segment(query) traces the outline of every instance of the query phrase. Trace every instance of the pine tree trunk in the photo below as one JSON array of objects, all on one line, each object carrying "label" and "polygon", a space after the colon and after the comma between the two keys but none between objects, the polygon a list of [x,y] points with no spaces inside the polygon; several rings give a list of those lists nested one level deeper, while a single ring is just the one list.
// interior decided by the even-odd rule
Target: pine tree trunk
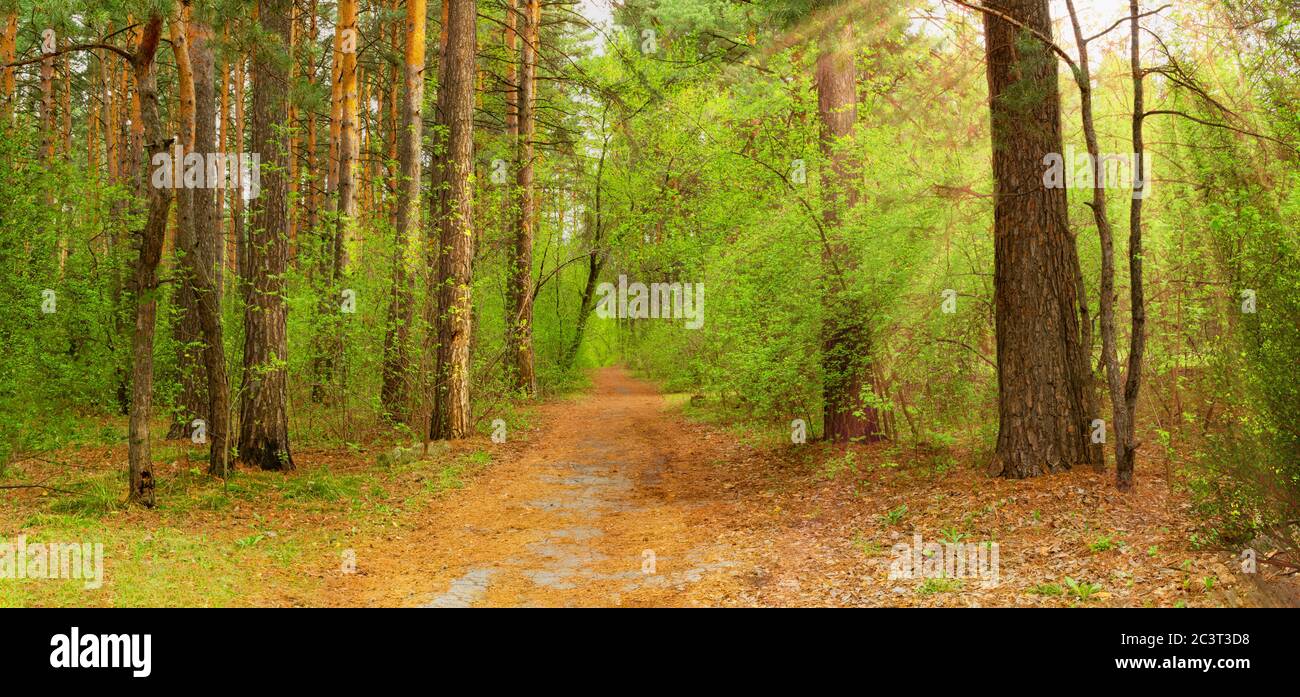
[{"label": "pine tree trunk", "polygon": [[1128,431],[1117,447],[1117,487],[1122,491],[1132,490],[1133,482],[1133,468],[1138,444],[1136,440],[1137,402],[1140,390],[1142,362],[1145,350],[1145,327],[1146,321],[1144,292],[1142,222],[1143,204],[1148,192],[1143,126],[1145,114],[1144,74],[1141,62],[1141,55],[1138,0],[1130,0],[1130,55],[1133,96],[1132,140],[1135,165],[1138,169],[1135,176],[1136,188],[1131,200],[1129,221],[1130,225],[1129,252],[1131,330],[1124,398]]},{"label": "pine tree trunk", "polygon": [[473,125],[476,22],[476,0],[448,0],[447,36],[443,50],[445,83],[439,87],[447,92],[441,117],[447,128],[446,207],[442,221],[437,292],[439,296],[437,363],[435,369],[435,398],[429,436],[434,439],[460,439],[470,434],[469,351],[471,328],[471,265],[473,257]]},{"label": "pine tree trunk", "polygon": [[404,72],[404,87],[399,138],[399,178],[397,185],[396,233],[394,246],[393,295],[389,309],[385,345],[381,404],[395,421],[404,422],[409,416],[409,386],[411,378],[410,326],[413,319],[413,292],[408,253],[411,242],[419,233],[422,141],[422,107],[424,95],[425,40],[427,6],[425,0],[407,0],[406,17],[406,46]]},{"label": "pine tree trunk", "polygon": [[252,213],[248,232],[247,281],[250,300],[245,311],[244,371],[240,413],[239,461],[268,470],[291,470],[294,466],[290,451],[287,417],[287,361],[285,273],[288,264],[287,213],[287,137],[278,125],[286,110],[286,64],[284,52],[288,42],[291,2],[287,0],[258,0],[259,20],[268,37],[254,50],[252,125],[253,152],[261,156],[260,191],[251,201]]},{"label": "pine tree trunk", "polygon": [[[155,506],[155,483],[152,471],[150,423],[154,372],[153,352],[155,335],[158,285],[157,270],[161,257],[172,193],[170,186],[152,186],[147,183],[141,188],[147,192],[148,209],[144,225],[139,234],[139,252],[130,287],[135,305],[135,323],[132,341],[131,397],[129,423],[129,501],[147,507]],[[162,17],[154,14],[146,23],[131,63],[140,105],[140,129],[146,138],[149,161],[157,154],[166,154],[167,146],[159,116],[155,71],[155,57],[161,34]]]},{"label": "pine tree trunk", "polygon": [[[582,344],[587,323],[594,306],[594,296],[605,261],[606,255],[598,249],[603,239],[603,178],[610,137],[606,136],[601,146],[601,154],[598,160],[594,186],[594,206],[584,215],[584,226],[589,233],[587,236],[591,251],[588,258],[588,274],[582,295],[573,338],[563,357],[562,366],[566,371],[573,367]],[[602,117],[601,132],[605,131],[605,123]]]},{"label": "pine tree trunk", "polygon": [[[216,190],[209,183],[193,192],[193,232],[190,237],[193,247],[187,250],[186,258],[195,260],[189,271],[194,281],[197,312],[203,340],[203,360],[206,385],[208,423],[207,432],[210,448],[208,473],[224,478],[229,472],[230,440],[230,398],[221,313],[221,288],[217,275],[220,265],[218,253],[221,243]],[[210,28],[200,23],[192,23],[189,44],[195,85],[196,121],[194,144],[196,152],[206,153],[218,151],[214,122],[216,103],[214,92],[214,67]]]},{"label": "pine tree trunk", "polygon": [[[1049,153],[1063,153],[1056,57],[1041,42],[1005,21],[988,15],[984,16],[988,84],[991,98],[993,169],[995,181],[994,237],[995,241],[995,312],[999,393],[999,426],[994,469],[1006,478],[1024,478],[1058,471],[1089,461],[1086,362],[1080,338],[1077,252],[1068,226],[1066,190],[1044,186],[1042,159]],[[991,0],[988,6],[1049,37],[1052,31],[1047,0]]]},{"label": "pine tree trunk", "polygon": [[[0,100],[3,104],[0,108],[0,116],[4,121],[6,126],[10,123],[15,112],[14,106],[16,82],[16,69],[12,67],[0,68]],[[6,13],[2,30],[0,30],[0,64],[7,64],[16,61],[16,41],[18,25],[16,12]]]},{"label": "pine tree trunk", "polygon": [[516,179],[518,206],[515,234],[507,267],[511,276],[508,282],[507,349],[506,366],[514,387],[525,395],[533,395],[536,390],[532,336],[533,307],[532,280],[532,250],[535,233],[536,196],[534,178],[534,145],[536,126],[536,97],[540,10],[540,0],[525,0],[523,40],[520,55],[519,85],[517,102],[518,128]]},{"label": "pine tree trunk", "polygon": [[[41,91],[40,112],[41,132],[40,159],[47,161],[53,158],[55,142],[54,119],[54,67],[55,59],[53,55],[47,55],[40,61],[40,85]],[[42,35],[42,43],[40,50],[45,53],[44,38]]]},{"label": "pine tree trunk", "polygon": [[[173,333],[177,346],[177,365],[181,389],[174,420],[167,434],[168,439],[189,439],[194,419],[209,421],[202,336],[192,261],[185,258],[194,246],[194,206],[195,188],[181,187],[176,192],[176,238],[174,247],[176,275],[176,290],[175,299],[180,311]],[[169,23],[170,37],[176,62],[179,100],[178,116],[183,156],[172,164],[184,171],[184,157],[194,152],[195,110],[195,87],[186,28],[187,9],[178,3]]]},{"label": "pine tree trunk", "polygon": [[[322,181],[317,172],[318,153],[317,120],[315,109],[307,109],[305,114],[306,124],[305,128],[306,134],[305,158],[306,174],[304,183],[307,191],[304,199],[302,227],[301,234],[314,235],[316,231],[317,214],[319,201],[318,194]],[[318,23],[317,0],[311,0],[309,11],[309,36],[318,37]],[[314,64],[312,65],[308,77],[310,88],[314,92],[317,75]]]},{"label": "pine tree trunk", "polygon": [[837,230],[844,216],[857,202],[855,166],[844,149],[844,141],[852,135],[856,118],[856,98],[857,75],[852,52],[853,34],[851,23],[845,22],[836,37],[834,30],[823,32],[816,70],[821,148],[825,162],[822,169],[823,224],[828,240],[823,251],[824,280],[822,340],[823,384],[823,426],[825,438],[831,442],[872,441],[883,438],[877,411],[863,401],[862,394],[872,390],[870,327],[866,323],[867,314],[853,295],[849,273],[855,265],[852,251],[841,241]]},{"label": "pine tree trunk", "polygon": [[[288,207],[286,224],[288,229],[289,251],[290,262],[296,270],[298,242],[297,236],[298,184],[299,171],[297,154],[299,149],[298,110],[296,101],[290,100],[287,116],[287,126],[292,130],[288,142]],[[291,17],[288,53],[290,58],[288,84],[292,85],[296,82],[298,61],[296,51],[298,36],[298,23],[302,20]]]},{"label": "pine tree trunk", "polygon": [[359,105],[357,51],[360,42],[357,18],[357,0],[340,0],[338,6],[340,32],[351,32],[355,43],[350,50],[343,50],[340,74],[341,112],[340,116],[337,226],[335,255],[337,272],[340,276],[347,268],[347,246],[351,239],[356,213],[356,169],[359,151],[358,123]]},{"label": "pine tree trunk", "polygon": [[[360,44],[356,0],[340,0],[335,35],[335,61],[332,94],[331,150],[334,154],[331,205],[336,215],[330,241],[327,273],[322,274],[318,310],[321,316],[336,321],[339,304],[338,285],[345,275],[349,266],[348,247],[356,210],[355,168],[359,149],[357,134],[358,100],[358,72],[356,54]],[[333,380],[334,368],[342,353],[342,346],[332,322],[326,322],[324,331],[317,336],[313,364],[313,401],[324,402],[328,397],[327,387]]]},{"label": "pine tree trunk", "polygon": [[421,397],[419,419],[432,422],[436,408],[438,383],[437,362],[439,318],[442,312],[440,290],[444,281],[441,262],[442,246],[442,227],[447,216],[447,175],[449,164],[446,156],[448,144],[446,126],[447,101],[448,97],[446,70],[449,17],[449,0],[440,0],[439,45],[437,72],[437,86],[435,105],[435,127],[431,133],[429,179],[429,210],[424,258],[424,272],[426,296],[422,309],[424,334],[421,346],[418,384]]},{"label": "pine tree trunk", "polygon": [[230,262],[229,267],[240,295],[246,305],[250,302],[247,279],[249,262],[247,258],[248,248],[246,236],[245,196],[244,195],[246,171],[250,164],[242,160],[245,138],[246,70],[246,60],[242,55],[237,57],[234,73],[235,124],[232,134],[232,151],[241,155],[240,171],[237,175],[238,184],[233,190],[230,241],[228,252]]}]

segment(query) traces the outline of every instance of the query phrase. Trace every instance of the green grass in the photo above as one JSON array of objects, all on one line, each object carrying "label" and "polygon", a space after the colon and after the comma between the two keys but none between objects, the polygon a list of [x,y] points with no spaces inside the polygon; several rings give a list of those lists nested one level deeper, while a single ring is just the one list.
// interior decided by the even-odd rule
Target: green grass
[{"label": "green grass", "polygon": [[49,505],[49,510],[53,513],[66,514],[83,517],[100,518],[123,507],[123,496],[121,492],[125,487],[120,476],[111,476],[92,479],[85,482],[76,493],[53,498]]},{"label": "green grass", "polygon": [[280,487],[283,498],[287,500],[307,500],[335,502],[345,499],[354,499],[360,494],[361,476],[342,476],[323,471],[309,475],[290,478]]},{"label": "green grass", "polygon": [[1109,551],[1117,548],[1122,545],[1122,542],[1116,539],[1111,535],[1099,535],[1095,540],[1088,545],[1089,550],[1095,553],[1099,553]]},{"label": "green grass", "polygon": [[1031,594],[1046,596],[1061,596],[1064,592],[1062,588],[1059,584],[1051,583],[1042,583],[1031,587],[1026,591]]},{"label": "green grass", "polygon": [[960,532],[954,527],[944,528],[940,533],[943,540],[949,544],[958,544],[969,537],[968,533]]},{"label": "green grass", "polygon": [[876,540],[870,539],[860,533],[853,538],[852,544],[862,552],[865,556],[876,556],[882,554],[884,550],[883,546]]},{"label": "green grass", "polygon": [[1102,586],[1082,581],[1078,581],[1068,576],[1063,579],[1064,585],[1071,595],[1081,601],[1085,602],[1091,599],[1094,595],[1102,590]]},{"label": "green grass", "polygon": [[819,474],[823,479],[830,480],[834,480],[842,473],[847,471],[856,473],[858,470],[857,453],[851,450],[846,450],[843,455],[832,457],[823,462],[820,468]]},{"label": "green grass", "polygon": [[462,456],[451,463],[443,464],[436,469],[429,478],[425,479],[424,486],[426,491],[433,494],[439,494],[451,490],[463,488],[465,484],[465,478],[488,465],[491,461],[491,455],[488,451],[479,450]]},{"label": "green grass", "polygon": [[940,577],[936,578],[927,578],[917,590],[917,593],[923,595],[931,595],[941,593],[953,592],[961,589],[963,584],[962,579],[954,579]]},{"label": "green grass", "polygon": [[906,514],[908,509],[907,504],[903,504],[891,510],[881,516],[882,521],[885,525],[890,526],[895,525],[902,521]]},{"label": "green grass", "polygon": [[[432,496],[469,486],[472,477],[494,461],[491,447],[452,456],[443,451],[402,467],[350,469],[337,472],[309,465],[291,473],[240,470],[224,481],[206,475],[206,464],[195,459],[202,449],[174,442],[155,449],[155,462],[178,463],[157,479],[158,506],[150,511],[126,507],[126,477],[120,469],[94,471],[68,466],[46,483],[75,493],[55,493],[26,499],[27,509],[0,511],[0,539],[25,535],[30,542],[83,542],[103,544],[104,586],[89,590],[82,579],[26,579],[0,582],[0,607],[109,606],[232,606],[281,603],[287,597],[310,603],[324,583],[321,569],[337,569],[339,549],[352,546],[354,537],[404,523],[404,516],[423,507]],[[302,526],[301,512],[319,516],[324,526]],[[413,472],[424,477],[418,484],[408,475]]]}]

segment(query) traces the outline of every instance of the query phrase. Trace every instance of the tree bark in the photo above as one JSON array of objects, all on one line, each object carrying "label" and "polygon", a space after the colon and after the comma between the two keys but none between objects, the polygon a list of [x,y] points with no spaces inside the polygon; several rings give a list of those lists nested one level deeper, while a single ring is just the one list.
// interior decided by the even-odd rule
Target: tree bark
[{"label": "tree bark", "polygon": [[[1049,153],[1063,153],[1056,56],[1039,41],[1006,21],[985,13],[985,43],[990,100],[994,182],[995,298],[1000,419],[994,470],[1008,478],[1023,478],[1058,471],[1089,461],[1084,350],[1080,339],[1077,252],[1068,227],[1066,189],[1045,186],[1042,159]],[[991,0],[987,6],[1047,36],[1052,34],[1047,0]]]},{"label": "tree bark", "polygon": [[240,414],[239,461],[268,470],[291,470],[294,466],[290,450],[287,417],[287,358],[285,276],[288,261],[287,216],[287,137],[277,122],[286,113],[287,63],[284,48],[288,42],[291,2],[287,0],[258,0],[259,20],[268,37],[255,48],[253,59],[253,102],[252,125],[253,151],[261,157],[260,190],[252,205],[252,214],[248,232],[248,262],[247,284],[250,300],[245,310],[244,372]]},{"label": "tree bark", "polygon": [[356,165],[359,153],[358,122],[359,111],[357,50],[360,44],[356,0],[339,0],[339,32],[351,32],[351,51],[345,41],[342,45],[340,75],[340,112],[337,228],[335,246],[336,275],[341,275],[347,267],[347,245],[351,239],[356,213]]},{"label": "tree bark", "polygon": [[[168,439],[190,438],[194,419],[209,421],[202,339],[197,298],[191,260],[185,258],[193,247],[195,189],[182,186],[176,192],[176,237],[174,249],[177,270],[175,301],[181,312],[172,331],[177,344],[177,362],[181,391],[174,420],[167,434]],[[194,141],[195,123],[195,85],[186,26],[190,8],[178,3],[169,22],[170,37],[176,62],[179,100],[178,118],[182,156],[172,163],[174,167],[184,170],[184,157],[195,151]]]},{"label": "tree bark", "polygon": [[[210,447],[208,473],[222,477],[228,475],[230,448],[230,398],[221,313],[221,289],[217,276],[220,265],[218,254],[221,242],[216,189],[209,185],[193,191],[193,232],[190,239],[192,245],[184,258],[193,260],[190,270],[194,283],[198,319],[202,332],[208,420],[207,435]],[[190,50],[195,84],[196,124],[194,144],[198,153],[218,152],[214,122],[216,102],[214,94],[214,66],[210,28],[202,22],[190,23]]]},{"label": "tree bark", "polygon": [[[47,161],[55,159],[55,57],[49,52],[40,62],[40,159]],[[39,49],[44,53],[44,35],[42,35]]]},{"label": "tree bark", "polygon": [[533,309],[532,252],[536,222],[534,216],[536,204],[534,157],[536,122],[536,99],[540,12],[540,0],[525,0],[523,40],[521,49],[517,100],[516,185],[518,200],[515,234],[507,263],[509,277],[507,281],[507,373],[515,389],[531,397],[536,391],[536,382],[532,336]]},{"label": "tree bark", "polygon": [[[5,15],[3,30],[0,34],[0,64],[8,64],[16,61],[16,41],[18,25],[18,17],[16,12],[10,12]],[[16,81],[16,69],[12,67],[0,68],[0,101],[3,101],[3,106],[0,110],[0,115],[7,124],[11,121],[15,112],[14,105]]]},{"label": "tree bark", "polygon": [[434,406],[429,430],[431,439],[461,439],[470,434],[469,349],[471,330],[471,265],[473,257],[473,123],[476,28],[476,0],[449,0],[446,40],[443,49],[445,83],[439,87],[447,92],[441,117],[448,131],[445,175],[447,204],[441,224],[437,293],[439,297],[437,362],[435,367]]},{"label": "tree bark", "polygon": [[407,0],[406,17],[406,45],[404,75],[405,82],[399,139],[399,168],[393,277],[394,287],[388,315],[389,319],[385,339],[385,354],[381,403],[394,420],[404,422],[409,416],[409,387],[411,376],[410,326],[413,319],[413,293],[408,254],[411,242],[419,233],[422,141],[422,107],[424,96],[424,78],[427,4],[425,0]]},{"label": "tree bark", "polygon": [[594,308],[594,295],[598,285],[599,277],[603,268],[605,258],[603,254],[594,251],[589,254],[587,280],[582,291],[579,310],[576,322],[574,336],[564,355],[562,366],[567,370],[572,368],[582,344],[585,333],[586,325]]},{"label": "tree bark", "polygon": [[[248,164],[241,161],[241,169],[237,176],[238,185],[233,189],[231,224],[231,248],[228,253],[231,262],[230,267],[239,293],[246,305],[250,302],[247,274],[249,265],[246,232],[246,223],[244,190],[245,186],[243,169]],[[241,55],[236,58],[234,74],[235,122],[232,137],[232,148],[235,153],[243,154],[245,139],[245,99],[247,70],[245,57]]]},{"label": "tree bark", "polygon": [[[54,87],[53,83],[55,67],[55,58],[53,54],[48,54],[40,61],[40,80],[41,92],[40,111],[41,133],[40,158],[45,162],[53,159],[55,143],[54,114]],[[44,38],[42,34],[40,50],[44,53]]]},{"label": "tree bark", "polygon": [[[323,179],[318,175],[317,154],[317,122],[316,109],[305,109],[306,132],[305,159],[306,175],[303,182],[306,188],[300,234],[314,235],[317,227],[318,195]],[[309,8],[308,35],[315,41],[318,34],[318,23],[317,0],[311,0]],[[314,91],[317,78],[317,72],[313,64],[308,73],[309,90]]]},{"label": "tree bark", "polygon": [[[322,317],[337,319],[339,283],[345,275],[349,266],[348,249],[356,206],[356,186],[355,169],[359,148],[357,135],[358,99],[358,71],[356,55],[360,43],[356,0],[340,0],[334,40],[335,50],[334,80],[332,91],[331,151],[337,159],[332,161],[331,191],[334,195],[330,204],[335,214],[333,230],[328,245],[329,253],[327,273],[322,274],[318,310]],[[325,402],[328,398],[327,386],[333,381],[334,368],[343,353],[338,331],[327,323],[324,331],[317,336],[313,366],[312,399],[317,402]]]},{"label": "tree bark", "polygon": [[[830,239],[823,250],[824,279],[822,343],[823,385],[823,430],[825,438],[831,442],[874,441],[883,438],[877,411],[862,400],[862,394],[871,390],[871,336],[866,314],[849,289],[851,281],[846,275],[855,265],[852,252],[844,242]],[[852,25],[847,21],[837,29],[827,29],[821,36],[815,75],[820,123],[820,147],[826,163],[822,169],[823,224],[829,236],[836,236],[844,213],[856,205],[857,193],[854,164],[842,145],[852,134],[856,118],[856,97],[857,75],[852,52]]]},{"label": "tree bark", "polygon": [[[155,506],[155,482],[152,470],[150,422],[154,374],[153,347],[155,338],[158,282],[157,275],[173,192],[170,186],[154,186],[144,182],[141,187],[147,192],[148,210],[144,225],[139,234],[139,252],[131,284],[135,305],[135,323],[132,341],[132,374],[129,425],[129,501],[147,507]],[[155,69],[155,57],[161,34],[162,16],[154,14],[145,25],[131,63],[140,105],[140,128],[145,137],[150,163],[156,154],[166,154],[168,143],[164,136],[159,116]]]},{"label": "tree bark", "polygon": [[1136,412],[1141,383],[1141,370],[1145,347],[1145,313],[1143,265],[1142,217],[1147,181],[1143,127],[1145,112],[1144,74],[1141,62],[1140,48],[1139,5],[1138,0],[1130,0],[1130,54],[1133,94],[1132,136],[1135,172],[1135,188],[1130,207],[1130,228],[1129,251],[1131,331],[1124,399],[1129,428],[1124,440],[1117,445],[1117,487],[1122,491],[1131,490],[1133,483],[1133,467],[1138,444],[1136,440]]}]

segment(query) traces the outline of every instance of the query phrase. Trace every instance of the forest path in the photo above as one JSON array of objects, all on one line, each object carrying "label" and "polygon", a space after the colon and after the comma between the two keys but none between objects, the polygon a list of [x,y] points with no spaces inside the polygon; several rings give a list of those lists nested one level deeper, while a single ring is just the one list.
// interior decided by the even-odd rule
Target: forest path
[{"label": "forest path", "polygon": [[[1233,554],[1190,548],[1188,505],[1165,484],[1159,464],[1143,460],[1137,494],[1115,493],[1111,475],[1084,469],[1030,480],[989,479],[964,453],[934,464],[923,454],[881,442],[851,449],[820,443],[797,446],[755,441],[762,433],[726,430],[685,419],[656,388],[616,367],[596,371],[590,393],[539,405],[536,426],[495,445],[481,438],[456,446],[461,450],[489,449],[494,459],[463,488],[439,497],[376,538],[348,540],[356,549],[356,574],[329,574],[324,591],[308,603],[353,606],[816,606],[1209,605],[1252,603],[1250,587],[1232,572]],[[958,536],[969,542],[998,541],[1001,568],[992,586],[973,576],[942,585],[920,576],[891,580],[894,545],[913,543],[918,536],[929,543]],[[1097,593],[1083,599],[1060,590],[1066,576],[1093,584]],[[1046,583],[1057,591],[1034,592]]]},{"label": "forest path", "polygon": [[715,441],[692,437],[684,420],[666,410],[666,400],[649,384],[632,378],[620,367],[596,371],[592,393],[542,406],[544,428],[532,433],[517,457],[497,461],[468,487],[432,506],[417,528],[400,541],[400,549],[357,550],[359,570],[374,558],[374,572],[357,579],[364,595],[353,602],[440,607],[519,606],[717,605],[736,592],[744,554],[723,540],[731,536],[725,528],[727,504],[710,493],[725,490],[709,466],[722,456]]}]

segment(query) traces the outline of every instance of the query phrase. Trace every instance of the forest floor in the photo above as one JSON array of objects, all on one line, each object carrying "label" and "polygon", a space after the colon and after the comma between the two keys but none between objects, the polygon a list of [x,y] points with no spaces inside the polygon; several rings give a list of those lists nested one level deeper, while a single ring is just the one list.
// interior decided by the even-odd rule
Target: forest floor
[{"label": "forest floor", "polygon": [[[1139,461],[1136,492],[1119,495],[1109,476],[1085,470],[1023,481],[993,480],[958,458],[938,458],[881,443],[863,446],[791,445],[788,435],[704,424],[684,395],[666,395],[617,367],[596,371],[592,392],[542,403],[501,445],[479,436],[435,457],[406,464],[376,465],[373,454],[351,450],[305,450],[294,455],[300,469],[292,474],[241,472],[223,486],[180,457],[158,468],[160,507],[153,511],[125,509],[115,499],[124,446],[79,449],[48,460],[78,466],[55,485],[84,492],[72,498],[36,489],[1,491],[0,539],[93,540],[105,543],[105,580],[102,589],[86,590],[80,581],[0,580],[0,606],[94,605],[419,606],[1215,606],[1281,604],[1273,569],[1243,575],[1235,552],[1193,549],[1194,527],[1185,498],[1167,484],[1163,464]],[[998,576],[889,579],[894,546],[918,541],[999,545]],[[38,480],[43,463],[33,462],[7,479]]]}]

